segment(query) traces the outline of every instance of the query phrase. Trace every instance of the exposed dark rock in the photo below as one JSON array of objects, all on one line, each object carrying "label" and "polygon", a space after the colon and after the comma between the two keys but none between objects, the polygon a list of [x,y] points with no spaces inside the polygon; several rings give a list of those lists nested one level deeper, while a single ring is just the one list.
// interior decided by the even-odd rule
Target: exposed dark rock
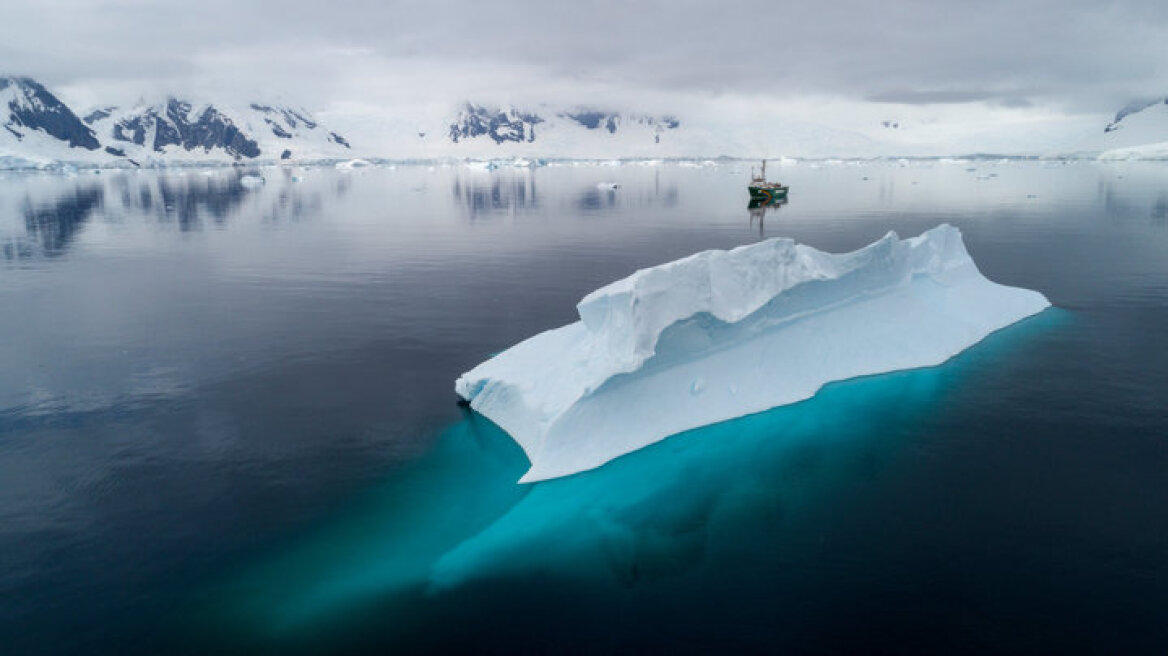
[{"label": "exposed dark rock", "polygon": [[91,125],[95,122],[109,117],[116,108],[116,107],[111,106],[109,107],[101,108],[93,110],[83,118],[84,123]]},{"label": "exposed dark rock", "polygon": [[306,116],[302,112],[288,108],[252,103],[250,106],[252,109],[263,113],[269,115],[269,123],[271,118],[278,120],[282,120],[290,129],[296,129],[300,124],[309,129],[315,129],[318,124]]},{"label": "exposed dark rock", "polygon": [[1121,122],[1128,116],[1142,111],[1148,108],[1161,103],[1168,104],[1168,97],[1161,99],[1137,101],[1128,104],[1117,113],[1113,121],[1104,128],[1105,133],[1112,132],[1121,128]]},{"label": "exposed dark rock", "polygon": [[601,122],[607,117],[603,112],[588,111],[573,113],[566,113],[565,116],[576,121],[588,129],[595,129],[599,127]]},{"label": "exposed dark rock", "polygon": [[660,117],[641,115],[630,115],[623,117],[618,113],[614,113],[585,109],[562,113],[560,116],[573,120],[588,129],[598,129],[602,128],[613,134],[617,132],[622,121],[626,121],[655,127],[660,131],[666,129],[674,129],[680,126],[679,120],[668,114]]},{"label": "exposed dark rock", "polygon": [[536,137],[534,126],[545,121],[535,114],[521,112],[513,108],[507,111],[493,110],[468,103],[456,122],[450,125],[449,134],[451,140],[456,143],[463,139],[486,136],[498,144],[509,141],[518,143],[535,141]]},{"label": "exposed dark rock", "polygon": [[278,138],[291,139],[293,135],[285,130],[277,123],[271,119],[266,118],[265,121],[271,129],[274,135],[278,137]]},{"label": "exposed dark rock", "polygon": [[[165,146],[178,146],[188,151],[201,148],[206,152],[218,148],[237,158],[241,157],[254,158],[260,156],[260,150],[256,141],[250,139],[226,116],[213,107],[207,107],[195,116],[191,115],[192,104],[171,97],[164,106],[151,107],[140,114],[122,120],[114,128],[114,139],[149,146],[152,151],[165,152]],[[154,132],[153,143],[146,144],[146,137],[152,127]]]},{"label": "exposed dark rock", "polygon": [[18,128],[22,127],[33,130],[40,130],[51,136],[68,143],[71,148],[76,147],[95,150],[101,146],[92,130],[87,126],[63,103],[36,81],[26,77],[0,78],[0,91],[12,87],[15,91],[17,96],[8,102],[9,113],[4,125],[11,132],[19,137],[23,135]]}]

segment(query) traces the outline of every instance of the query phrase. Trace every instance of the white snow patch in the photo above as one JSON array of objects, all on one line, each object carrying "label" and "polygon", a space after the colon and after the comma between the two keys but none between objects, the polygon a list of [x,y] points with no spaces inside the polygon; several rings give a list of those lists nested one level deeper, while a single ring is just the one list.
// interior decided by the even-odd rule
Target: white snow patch
[{"label": "white snow patch", "polygon": [[1123,148],[1118,148],[1105,151],[1100,154],[1098,159],[1105,161],[1144,160],[1168,160],[1168,141],[1153,143]]}]

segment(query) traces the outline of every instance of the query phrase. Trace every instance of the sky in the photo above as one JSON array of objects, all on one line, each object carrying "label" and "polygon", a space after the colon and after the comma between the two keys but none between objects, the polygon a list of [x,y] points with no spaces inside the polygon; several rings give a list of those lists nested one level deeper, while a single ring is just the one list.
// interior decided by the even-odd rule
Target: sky
[{"label": "sky", "polygon": [[1168,95],[1168,3],[1158,0],[938,0],[698,1],[520,0],[488,3],[480,0],[377,1],[231,0],[5,0],[0,28],[0,69],[36,78],[82,106],[170,92],[288,99],[315,109],[335,107],[424,110],[469,100],[498,104],[546,102],[640,107],[647,111],[745,106],[776,108],[806,118],[847,123],[850,117],[907,116],[921,121],[1023,120],[1110,115],[1132,100]]}]

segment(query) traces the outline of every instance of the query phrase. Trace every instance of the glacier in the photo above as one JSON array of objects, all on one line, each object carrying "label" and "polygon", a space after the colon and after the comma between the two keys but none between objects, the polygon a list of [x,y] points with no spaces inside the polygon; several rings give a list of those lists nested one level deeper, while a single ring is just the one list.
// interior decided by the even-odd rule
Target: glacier
[{"label": "glacier", "polygon": [[711,250],[640,271],[592,292],[577,304],[580,321],[535,335],[471,369],[456,380],[455,391],[474,410],[495,422],[521,446],[532,466],[519,482],[535,482],[585,471],[686,430],[810,398],[826,383],[861,376],[941,364],[991,333],[1051,306],[1040,292],[996,284],[982,275],[968,253],[959,230],[945,223],[914,238],[901,239],[893,232],[855,252],[833,255],[787,239],[772,239],[727,251]]}]

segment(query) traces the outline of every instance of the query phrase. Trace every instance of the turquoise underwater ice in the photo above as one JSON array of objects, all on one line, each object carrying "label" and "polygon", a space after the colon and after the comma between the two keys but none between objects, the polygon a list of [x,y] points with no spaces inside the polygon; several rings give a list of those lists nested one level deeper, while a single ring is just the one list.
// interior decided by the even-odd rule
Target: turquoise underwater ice
[{"label": "turquoise underwater ice", "polygon": [[566,595],[685,595],[710,582],[751,576],[749,564],[768,552],[781,559],[782,553],[817,548],[817,537],[804,530],[809,520],[861,491],[856,481],[897,465],[899,453],[944,410],[949,399],[993,379],[995,368],[1041,333],[1068,319],[1065,311],[1049,310],[994,334],[941,366],[883,374],[829,384],[808,401],[692,430],[620,458],[596,470],[530,485],[514,483],[528,462],[508,434],[472,411],[442,433],[434,450],[339,512],[335,520],[288,544],[279,545],[237,575],[215,584],[210,609],[201,616],[216,641],[278,649],[340,644],[373,628],[392,645],[395,635],[404,641],[444,617],[458,617],[486,593],[504,595],[511,583],[561,588]]}]

